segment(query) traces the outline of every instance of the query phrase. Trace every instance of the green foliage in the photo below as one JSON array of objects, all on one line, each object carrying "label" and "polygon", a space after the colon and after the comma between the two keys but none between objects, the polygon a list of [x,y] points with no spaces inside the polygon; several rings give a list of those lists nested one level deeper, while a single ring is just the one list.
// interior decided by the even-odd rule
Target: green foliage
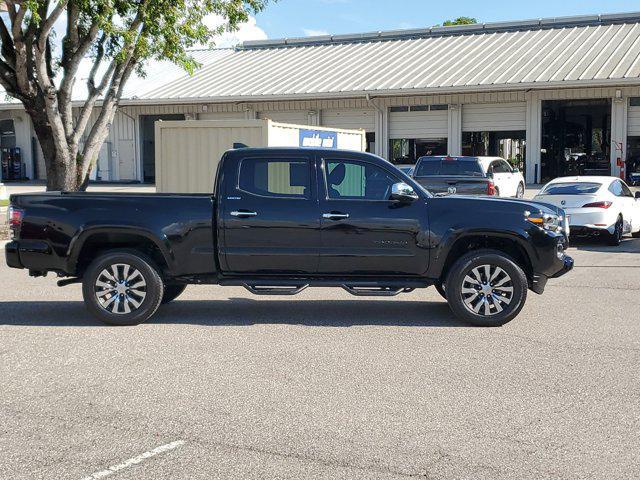
[{"label": "green foliage", "polygon": [[464,25],[477,24],[478,20],[476,18],[470,17],[462,16],[452,20],[447,20],[441,25],[439,24],[434,26],[437,26],[435,27],[443,26],[448,27],[446,26]]},{"label": "green foliage", "polygon": [[[104,60],[114,59],[124,62],[127,57],[129,48],[134,49],[134,63],[140,65],[149,59],[166,60],[171,61],[191,73],[198,65],[188,53],[189,48],[199,45],[208,45],[215,36],[225,31],[234,31],[252,15],[264,9],[269,0],[59,0],[59,3],[66,4],[67,15],[77,10],[77,24],[80,37],[88,33],[92,27],[99,26],[101,42],[96,41],[92,49],[94,57],[101,48]],[[41,23],[43,5],[48,4],[49,0],[28,0],[24,3],[28,8],[28,22]],[[206,21],[210,15],[215,15],[219,20],[219,25],[209,26]],[[67,42],[72,41],[66,32],[57,32]]]}]

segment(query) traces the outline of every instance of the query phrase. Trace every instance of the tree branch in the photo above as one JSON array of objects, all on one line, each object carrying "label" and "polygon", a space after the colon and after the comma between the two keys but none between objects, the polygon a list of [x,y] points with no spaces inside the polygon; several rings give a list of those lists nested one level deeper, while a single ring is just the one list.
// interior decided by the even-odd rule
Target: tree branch
[{"label": "tree branch", "polygon": [[4,19],[0,18],[0,40],[2,43],[1,53],[5,60],[8,65],[15,69],[16,58],[15,53],[15,48],[13,40],[9,31],[4,21]]}]

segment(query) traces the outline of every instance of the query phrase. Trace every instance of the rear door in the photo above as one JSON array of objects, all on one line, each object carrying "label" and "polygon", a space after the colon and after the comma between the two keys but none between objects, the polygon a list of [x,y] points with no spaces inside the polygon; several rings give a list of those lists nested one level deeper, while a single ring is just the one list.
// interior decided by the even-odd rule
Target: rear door
[{"label": "rear door", "polygon": [[315,162],[313,156],[298,152],[273,156],[248,156],[239,160],[235,171],[224,173],[233,177],[224,181],[225,187],[222,214],[224,239],[221,243],[221,257],[225,263],[224,270],[230,273],[247,274],[314,274],[318,267],[320,232],[320,213],[318,208],[315,178]]},{"label": "rear door", "polygon": [[638,206],[633,194],[626,184],[620,180],[615,180],[611,185],[609,189],[617,198],[621,205],[621,208],[623,219],[626,225],[630,225],[630,230],[637,229],[637,225],[640,220],[638,217]]},{"label": "rear door", "polygon": [[510,166],[503,160],[493,160],[488,170],[493,174],[494,185],[498,188],[501,197],[515,196],[515,190],[512,185],[512,174]]},{"label": "rear door", "polygon": [[427,211],[424,197],[407,205],[389,200],[392,185],[403,181],[390,165],[388,169],[358,157],[326,155],[319,170],[319,200],[321,215],[321,243],[319,273],[341,275],[420,275],[427,271],[429,260],[428,243],[429,239]]}]

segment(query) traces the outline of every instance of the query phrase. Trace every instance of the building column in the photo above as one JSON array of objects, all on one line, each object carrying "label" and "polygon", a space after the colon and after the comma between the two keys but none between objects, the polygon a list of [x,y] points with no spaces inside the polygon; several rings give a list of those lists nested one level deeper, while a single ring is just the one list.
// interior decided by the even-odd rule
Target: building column
[{"label": "building column", "polygon": [[461,156],[462,128],[462,105],[458,104],[450,104],[448,110],[448,130],[447,149],[448,155],[455,156]]},{"label": "building column", "polygon": [[527,101],[526,120],[526,166],[525,179],[527,183],[541,183],[541,139],[542,127],[541,129],[542,115],[541,100],[535,92],[527,92],[526,97]]},{"label": "building column", "polygon": [[387,107],[376,107],[375,124],[375,154],[389,161],[389,116]]},{"label": "building column", "polygon": [[257,118],[257,113],[255,107],[251,105],[246,105],[244,111],[245,115],[245,119],[252,120]]},{"label": "building column", "polygon": [[612,100],[611,123],[611,174],[617,176],[621,176],[621,168],[618,164],[618,160],[624,162],[626,159],[627,137],[628,98],[622,96],[622,92],[617,89],[616,95]]},{"label": "building column", "polygon": [[308,113],[308,125],[319,126],[321,125],[321,111],[322,110],[319,109],[315,110],[310,110]]}]

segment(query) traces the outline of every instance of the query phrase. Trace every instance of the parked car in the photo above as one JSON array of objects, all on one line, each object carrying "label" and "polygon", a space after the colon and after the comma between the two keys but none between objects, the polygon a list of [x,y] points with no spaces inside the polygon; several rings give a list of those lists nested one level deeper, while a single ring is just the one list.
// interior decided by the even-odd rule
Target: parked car
[{"label": "parked car", "polygon": [[417,182],[431,192],[437,195],[455,194],[476,195],[482,195],[523,198],[525,190],[525,181],[523,176],[517,168],[513,169],[504,159],[497,157],[431,156],[420,157],[416,165],[413,176]]},{"label": "parked car", "polygon": [[610,245],[619,245],[624,234],[630,233],[636,238],[640,237],[640,191],[634,195],[624,181],[616,177],[583,176],[557,178],[546,184],[536,196],[534,200],[554,205],[565,210],[566,214],[569,219],[570,231],[573,236],[595,235],[602,236]]},{"label": "parked car", "polygon": [[188,284],[217,284],[223,286],[243,286],[253,294],[294,295],[309,286],[341,287],[353,295],[391,296],[436,284],[457,317],[476,325],[497,327],[513,319],[524,305],[528,289],[541,294],[548,280],[570,271],[574,262],[565,252],[567,238],[561,209],[536,203],[462,197],[437,198],[380,157],[364,153],[329,149],[236,149],[223,154],[215,181],[214,195],[67,193],[54,192],[11,196],[10,223],[14,238],[5,248],[8,266],[28,269],[32,277],[54,272],[62,278],[57,284],[81,283],[85,304],[96,317],[107,323],[121,325],[137,324],[150,318],[161,304],[175,299]]}]

